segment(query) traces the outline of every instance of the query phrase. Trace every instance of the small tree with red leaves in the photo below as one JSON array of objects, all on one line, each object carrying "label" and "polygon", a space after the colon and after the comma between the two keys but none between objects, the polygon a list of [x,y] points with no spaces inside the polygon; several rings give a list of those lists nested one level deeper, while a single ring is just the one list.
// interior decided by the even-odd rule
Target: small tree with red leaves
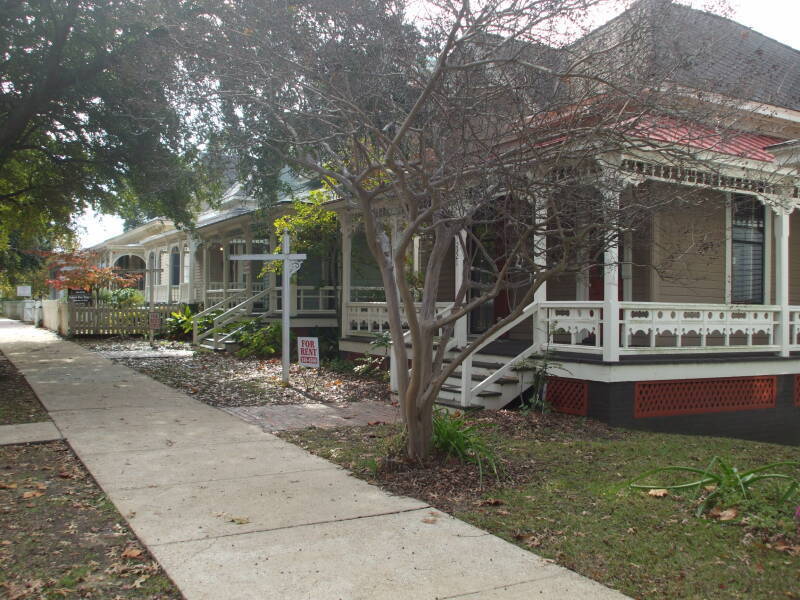
[{"label": "small tree with red leaves", "polygon": [[96,253],[84,251],[77,252],[60,252],[46,253],[47,263],[53,277],[47,280],[48,284],[58,290],[84,290],[91,293],[96,304],[98,290],[105,289],[134,287],[142,275],[136,274],[122,273],[111,267],[101,267],[93,264]]}]

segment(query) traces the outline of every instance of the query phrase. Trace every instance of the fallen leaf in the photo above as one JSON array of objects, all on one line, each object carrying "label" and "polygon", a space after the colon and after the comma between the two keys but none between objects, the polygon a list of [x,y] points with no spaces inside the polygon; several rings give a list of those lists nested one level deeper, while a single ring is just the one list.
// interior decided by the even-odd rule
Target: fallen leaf
[{"label": "fallen leaf", "polygon": [[422,522],[428,524],[433,524],[437,523],[437,519],[432,517],[422,518]]},{"label": "fallen leaf", "polygon": [[22,493],[22,497],[23,499],[27,499],[39,497],[43,495],[43,492],[39,491],[30,491]]},{"label": "fallen leaf", "polygon": [[502,500],[497,498],[489,498],[480,501],[478,506],[496,506],[503,505],[506,503]]},{"label": "fallen leaf", "polygon": [[731,508],[725,510],[720,513],[718,517],[720,521],[729,521],[734,519],[738,516],[739,512],[735,508]]},{"label": "fallen leaf", "polygon": [[230,519],[230,522],[234,523],[238,525],[241,525],[250,523],[250,519],[246,517],[234,517]]},{"label": "fallen leaf", "polygon": [[133,547],[128,547],[121,553],[121,557],[130,559],[137,558],[141,556],[143,552],[141,549]]},{"label": "fallen leaf", "polygon": [[17,487],[17,483],[13,483],[9,484],[0,483],[0,489],[16,489]]},{"label": "fallen leaf", "polygon": [[652,489],[648,491],[648,495],[652,497],[664,497],[668,495],[669,494],[668,490],[664,489]]}]

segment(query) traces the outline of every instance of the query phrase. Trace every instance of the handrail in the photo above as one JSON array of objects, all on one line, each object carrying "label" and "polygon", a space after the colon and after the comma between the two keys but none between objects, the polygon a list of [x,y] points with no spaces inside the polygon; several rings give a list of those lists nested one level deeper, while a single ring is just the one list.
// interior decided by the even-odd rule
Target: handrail
[{"label": "handrail", "polygon": [[220,327],[228,323],[233,319],[227,318],[236,313],[237,313],[245,306],[259,300],[268,294],[270,290],[266,289],[256,294],[248,297],[238,304],[230,308],[218,316],[214,317],[212,327],[197,336],[196,340],[201,341],[213,334],[216,335],[216,330]]},{"label": "handrail", "polygon": [[508,371],[514,368],[519,361],[527,359],[532,354],[537,351],[540,344],[537,342],[534,343],[493,373],[480,382],[470,390],[471,396],[475,396],[481,392],[487,387],[504,375]]},{"label": "handrail", "polygon": [[520,315],[494,332],[479,344],[462,363],[461,374],[461,402],[464,407],[469,405],[472,398],[505,374],[519,360],[534,352],[540,344],[537,340],[516,357],[484,379],[475,386],[471,386],[472,359],[475,354],[507,332],[529,318],[533,318],[539,308],[539,303],[533,301],[525,307]]},{"label": "handrail", "polygon": [[204,317],[223,306],[237,300],[245,294],[241,293],[228,297],[207,308],[193,316],[193,344],[197,344],[208,335],[201,338],[198,329],[198,323],[201,318]]},{"label": "handrail", "polygon": [[472,353],[475,354],[486,346],[494,341],[507,332],[515,327],[528,318],[531,318],[538,309],[538,302],[532,302],[523,309],[523,311],[517,318],[503,326],[478,345]]}]

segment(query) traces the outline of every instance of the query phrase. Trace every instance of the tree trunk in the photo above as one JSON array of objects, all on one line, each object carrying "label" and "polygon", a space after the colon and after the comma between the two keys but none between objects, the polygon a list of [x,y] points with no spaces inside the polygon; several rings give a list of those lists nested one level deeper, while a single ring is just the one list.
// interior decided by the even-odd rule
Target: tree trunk
[{"label": "tree trunk", "polygon": [[[419,461],[427,457],[431,450],[433,445],[433,430],[432,417],[433,407],[431,402],[425,402],[423,406],[415,410],[412,417],[413,421],[409,422],[407,428],[407,453],[409,458],[416,461]],[[408,401],[415,402],[416,399],[411,400]]]}]

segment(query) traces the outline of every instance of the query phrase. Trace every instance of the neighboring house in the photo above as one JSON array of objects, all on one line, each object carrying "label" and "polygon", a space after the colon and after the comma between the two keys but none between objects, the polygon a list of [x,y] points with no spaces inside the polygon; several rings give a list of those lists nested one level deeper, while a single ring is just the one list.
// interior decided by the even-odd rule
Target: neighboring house
[{"label": "neighboring house", "polygon": [[[225,313],[219,325],[257,313],[268,321],[278,318],[282,304],[281,279],[274,274],[258,277],[265,264],[261,261],[242,261],[229,259],[237,254],[267,254],[278,245],[272,222],[279,216],[291,210],[291,201],[310,189],[307,183],[284,175],[282,184],[291,187],[265,215],[256,201],[244,194],[240,184],[232,184],[214,208],[208,207],[198,215],[195,228],[190,232],[176,228],[171,221],[157,219],[89,248],[96,253],[100,266],[111,266],[127,273],[142,273],[139,286],[148,302],[152,299],[155,304],[179,304],[196,305],[207,310]],[[292,286],[291,309],[294,323],[300,327],[336,327],[336,290],[331,283],[334,279],[311,263],[298,274],[298,284]]]}]

